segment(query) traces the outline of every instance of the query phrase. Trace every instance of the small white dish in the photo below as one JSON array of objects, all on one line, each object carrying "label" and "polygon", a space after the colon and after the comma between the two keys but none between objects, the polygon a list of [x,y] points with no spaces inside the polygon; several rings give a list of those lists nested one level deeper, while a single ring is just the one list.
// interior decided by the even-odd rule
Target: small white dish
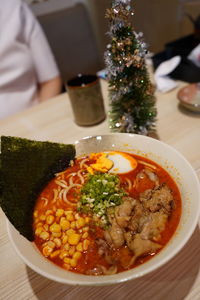
[{"label": "small white dish", "polygon": [[178,92],[177,96],[182,106],[183,106],[187,109],[194,112],[200,112],[200,83],[195,83],[197,84],[190,84],[183,88]]}]

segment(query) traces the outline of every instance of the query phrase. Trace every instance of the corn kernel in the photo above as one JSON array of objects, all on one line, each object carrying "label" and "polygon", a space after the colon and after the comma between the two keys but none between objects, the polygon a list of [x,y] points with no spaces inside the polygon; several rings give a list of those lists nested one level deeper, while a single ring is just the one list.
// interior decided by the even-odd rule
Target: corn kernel
[{"label": "corn kernel", "polygon": [[73,255],[73,259],[79,260],[81,258],[82,254],[79,252],[75,252]]},{"label": "corn kernel", "polygon": [[69,221],[65,219],[66,220],[61,220],[60,223],[60,225],[63,231],[65,231],[70,228],[70,222]]},{"label": "corn kernel", "polygon": [[77,251],[78,251],[82,252],[83,250],[83,244],[81,242],[77,244],[79,245],[76,246]]},{"label": "corn kernel", "polygon": [[74,217],[72,213],[71,214],[67,214],[66,217],[67,220],[71,222],[74,221]]},{"label": "corn kernel", "polygon": [[53,213],[53,211],[51,210],[47,210],[45,213],[46,217],[47,216]]},{"label": "corn kernel", "polygon": [[80,217],[76,222],[77,228],[81,228],[85,226],[85,222],[84,218]]},{"label": "corn kernel", "polygon": [[62,244],[66,244],[68,240],[68,236],[66,235],[64,236],[63,236],[62,240]]},{"label": "corn kernel", "polygon": [[72,256],[73,256],[73,255],[75,252],[75,247],[73,246],[72,245],[69,249],[69,255]]},{"label": "corn kernel", "polygon": [[84,232],[86,233],[83,233],[82,238],[85,239],[89,236],[88,232]]},{"label": "corn kernel", "polygon": [[45,244],[49,246],[49,247],[54,249],[56,245],[53,241],[49,241],[46,243]]},{"label": "corn kernel", "polygon": [[90,241],[86,239],[86,240],[83,241],[83,249],[85,252],[88,248],[90,243]]},{"label": "corn kernel", "polygon": [[70,268],[71,268],[69,264],[63,264],[63,266],[66,270],[70,270]]},{"label": "corn kernel", "polygon": [[75,233],[76,232],[72,229],[70,229],[66,231],[66,233],[68,236]]},{"label": "corn kernel", "polygon": [[49,255],[51,256],[49,257],[53,258],[57,257],[60,253],[60,250],[57,250],[55,251]]},{"label": "corn kernel", "polygon": [[70,225],[70,226],[72,229],[76,228],[76,222],[74,221],[72,221]]},{"label": "corn kernel", "polygon": [[54,242],[58,248],[61,247],[61,240],[59,238],[55,238],[54,241]]},{"label": "corn kernel", "polygon": [[45,215],[41,215],[40,218],[41,221],[45,221],[46,220],[46,216]]},{"label": "corn kernel", "polygon": [[61,252],[59,256],[61,259],[62,259],[68,256],[69,255],[68,251],[65,251],[65,250]]},{"label": "corn kernel", "polygon": [[55,219],[53,215],[48,215],[46,218],[46,223],[50,225],[54,222],[54,218]]},{"label": "corn kernel", "polygon": [[52,232],[52,237],[55,238],[60,238],[62,234],[61,232],[55,233],[57,232]]},{"label": "corn kernel", "polygon": [[50,255],[52,253],[53,249],[51,247],[47,246],[45,246],[42,251],[44,256],[46,256],[46,257]]},{"label": "corn kernel", "polygon": [[39,236],[41,238],[44,240],[47,240],[49,237],[49,233],[45,231],[42,231]]},{"label": "corn kernel", "polygon": [[71,259],[67,257],[65,257],[64,260],[65,263],[70,264]]},{"label": "corn kernel", "polygon": [[77,245],[81,237],[80,234],[72,233],[74,234],[70,234],[68,238],[68,240],[69,244],[73,245]]},{"label": "corn kernel", "polygon": [[33,215],[34,215],[35,218],[39,217],[38,216],[38,212],[39,211],[35,210]]},{"label": "corn kernel", "polygon": [[[60,218],[56,217],[57,224],[58,222],[61,226],[61,223],[66,221],[66,217],[62,217]],[[65,234],[64,232],[63,234]]]},{"label": "corn kernel", "polygon": [[65,211],[64,212],[64,213],[66,216],[70,214],[73,214],[73,211],[69,210]]},{"label": "corn kernel", "polygon": [[43,230],[43,228],[41,227],[37,227],[35,231],[35,235],[39,236],[40,234]]},{"label": "corn kernel", "polygon": [[46,232],[47,230],[48,232],[49,228],[48,224],[44,224],[43,228],[44,228]]},{"label": "corn kernel", "polygon": [[50,226],[50,231],[54,233],[60,233],[61,231],[61,226],[58,224],[55,223]]},{"label": "corn kernel", "polygon": [[72,259],[70,260],[70,264],[72,267],[76,267],[77,265],[77,260],[76,259]]},{"label": "corn kernel", "polygon": [[44,225],[42,224],[44,223],[40,222],[35,225],[38,227],[42,227]]},{"label": "corn kernel", "polygon": [[62,217],[64,213],[64,210],[62,209],[57,209],[56,214],[57,217]]}]

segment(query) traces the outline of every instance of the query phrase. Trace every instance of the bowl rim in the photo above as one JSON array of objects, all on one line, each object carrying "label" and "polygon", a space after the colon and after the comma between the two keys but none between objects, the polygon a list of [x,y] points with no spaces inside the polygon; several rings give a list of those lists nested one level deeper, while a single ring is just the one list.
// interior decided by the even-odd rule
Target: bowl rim
[{"label": "bowl rim", "polygon": [[[70,278],[63,279],[48,273],[39,268],[29,261],[20,251],[16,245],[12,233],[12,228],[16,230],[7,218],[7,230],[9,238],[14,249],[18,255],[25,263],[28,266],[37,273],[49,279],[60,283],[72,285],[83,286],[102,286],[115,284],[125,282],[134,279],[139,278],[152,272],[159,268],[165,264],[173,258],[185,245],[188,241],[192,235],[197,225],[200,214],[200,204],[199,202],[192,224],[187,233],[181,240],[179,243],[167,256],[151,266],[147,266],[144,271],[140,270],[135,275],[132,271],[137,269],[138,267],[119,273],[113,275],[93,276],[81,274],[77,274],[79,278],[83,277],[89,279],[86,281],[81,281],[81,279],[73,280],[68,279]],[[199,195],[200,195],[200,185],[199,180],[196,173],[194,169],[187,159],[179,152],[174,148],[166,143],[162,141],[154,139],[154,138],[141,135],[126,133],[111,133],[107,134],[102,134],[96,135],[86,136],[74,142],[75,146],[83,140],[94,139],[100,137],[104,137],[112,135],[119,136],[125,136],[133,137],[150,140],[154,140],[154,143],[163,144],[163,146],[168,148],[181,158],[193,174],[193,178]],[[100,278],[102,279],[100,281],[96,280]],[[144,264],[147,265],[148,261]]]}]

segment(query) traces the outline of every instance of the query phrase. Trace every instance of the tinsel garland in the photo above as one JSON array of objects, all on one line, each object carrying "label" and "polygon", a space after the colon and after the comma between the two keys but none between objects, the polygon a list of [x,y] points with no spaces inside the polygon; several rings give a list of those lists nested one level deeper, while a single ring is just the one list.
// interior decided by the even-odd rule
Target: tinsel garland
[{"label": "tinsel garland", "polygon": [[108,33],[111,39],[111,43],[107,45],[107,50],[105,53],[105,61],[107,69],[107,77],[109,81],[109,88],[110,108],[109,117],[111,130],[115,131],[141,134],[146,135],[155,129],[155,123],[156,113],[154,92],[149,78],[145,63],[145,59],[147,52],[147,47],[142,38],[144,34],[135,32],[131,23],[131,20],[134,13],[131,7],[131,0],[116,0],[112,2],[111,8],[106,10],[106,16],[110,23],[110,29]]}]

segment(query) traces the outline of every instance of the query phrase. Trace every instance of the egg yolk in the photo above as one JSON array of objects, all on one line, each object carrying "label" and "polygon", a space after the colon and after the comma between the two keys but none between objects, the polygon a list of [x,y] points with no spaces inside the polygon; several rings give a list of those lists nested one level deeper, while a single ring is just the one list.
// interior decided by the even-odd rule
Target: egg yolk
[{"label": "egg yolk", "polygon": [[87,169],[90,174],[94,174],[94,170],[97,171],[104,173],[108,172],[113,166],[114,165],[113,161],[107,158],[108,153],[91,153],[90,156],[90,158],[96,160],[96,162],[95,163],[90,165]]}]

